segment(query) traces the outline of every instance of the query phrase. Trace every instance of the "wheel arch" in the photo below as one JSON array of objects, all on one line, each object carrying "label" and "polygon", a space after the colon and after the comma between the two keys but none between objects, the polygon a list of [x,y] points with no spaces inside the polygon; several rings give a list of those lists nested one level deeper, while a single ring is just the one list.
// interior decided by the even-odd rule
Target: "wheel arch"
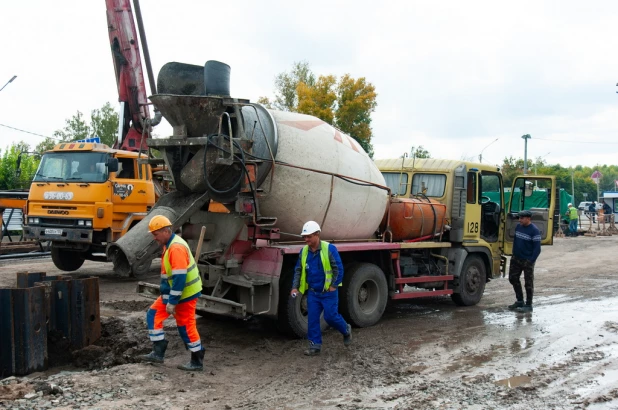
[{"label": "wheel arch", "polygon": [[450,249],[449,254],[449,260],[454,261],[451,272],[456,278],[460,275],[464,264],[467,257],[472,256],[479,256],[485,265],[486,277],[486,282],[490,282],[492,275],[492,256],[490,250],[481,246],[477,246],[475,247],[470,247]]}]

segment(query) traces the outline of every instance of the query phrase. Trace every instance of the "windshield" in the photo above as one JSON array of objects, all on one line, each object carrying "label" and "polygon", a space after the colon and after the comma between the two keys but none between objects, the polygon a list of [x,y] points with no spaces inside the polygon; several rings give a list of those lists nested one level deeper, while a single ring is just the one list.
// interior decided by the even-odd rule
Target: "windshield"
[{"label": "windshield", "polygon": [[77,182],[103,182],[107,180],[107,169],[105,165],[109,154],[93,152],[50,152],[43,155],[40,165],[32,181]]}]

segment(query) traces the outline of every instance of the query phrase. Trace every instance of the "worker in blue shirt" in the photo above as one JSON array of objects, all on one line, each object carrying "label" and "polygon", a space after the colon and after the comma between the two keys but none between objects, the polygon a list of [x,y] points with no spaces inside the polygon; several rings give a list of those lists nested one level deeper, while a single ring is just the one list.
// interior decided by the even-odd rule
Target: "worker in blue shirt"
[{"label": "worker in blue shirt", "polygon": [[309,347],[304,355],[313,356],[319,354],[321,350],[322,340],[320,324],[320,318],[323,311],[325,321],[332,327],[342,333],[345,347],[350,345],[352,338],[351,325],[347,324],[338,311],[338,293],[337,288],[341,285],[343,278],[343,264],[335,246],[320,240],[320,227],[315,221],[308,221],[303,227],[301,234],[306,244],[301,250],[297,261],[291,293],[292,297],[306,293],[307,297],[308,321],[308,333]]},{"label": "worker in blue shirt", "polygon": [[[509,269],[509,281],[512,285],[514,289],[516,297],[516,302],[507,308],[521,312],[532,312],[532,308],[534,272],[534,265],[541,251],[541,234],[539,230],[531,221],[532,211],[524,210],[519,212],[519,223],[516,228],[513,246],[513,254],[511,258]],[[526,301],[524,305],[524,298],[520,278],[523,270],[524,276],[526,295]]]}]

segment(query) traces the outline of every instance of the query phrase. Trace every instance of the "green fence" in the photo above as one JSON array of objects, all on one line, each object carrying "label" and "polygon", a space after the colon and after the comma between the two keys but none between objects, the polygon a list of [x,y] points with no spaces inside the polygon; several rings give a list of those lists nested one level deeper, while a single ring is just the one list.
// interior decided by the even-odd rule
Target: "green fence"
[{"label": "green fence", "polygon": [[[532,191],[532,195],[525,198],[524,205],[524,209],[537,208],[546,208],[549,206],[548,201],[548,193],[544,190]],[[483,192],[482,195],[488,197],[493,202],[499,203],[503,209],[508,209],[511,196],[511,192],[504,192],[505,203],[504,207],[500,202],[500,192]],[[560,214],[562,215],[566,213],[568,203],[572,203],[572,196],[563,189],[560,189]],[[515,191],[513,197],[517,205],[513,207],[513,211],[519,211],[519,204],[521,204],[521,191]]]}]

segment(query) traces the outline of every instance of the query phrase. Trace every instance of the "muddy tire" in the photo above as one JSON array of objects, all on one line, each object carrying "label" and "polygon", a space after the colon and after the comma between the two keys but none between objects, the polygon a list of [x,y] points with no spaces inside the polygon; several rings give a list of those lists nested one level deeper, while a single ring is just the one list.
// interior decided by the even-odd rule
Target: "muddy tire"
[{"label": "muddy tire", "polygon": [[378,322],[384,313],[388,297],[388,288],[384,272],[376,265],[369,263],[359,263],[350,266],[344,273],[344,277],[343,286],[339,289],[340,303],[340,310],[345,319],[357,327],[366,327],[371,326]]},{"label": "muddy tire", "polygon": [[[308,322],[307,295],[299,295],[295,298],[291,298],[290,293],[292,288],[293,274],[293,269],[284,269],[280,281],[279,305],[277,322],[279,330],[292,337],[303,338],[307,338]],[[327,326],[322,313],[321,320],[321,328],[323,332]]]},{"label": "muddy tire", "polygon": [[486,268],[484,262],[479,256],[471,255],[466,258],[460,275],[457,279],[455,291],[451,296],[452,300],[459,306],[469,306],[476,305],[481,299],[483,295],[486,283]]},{"label": "muddy tire", "polygon": [[52,244],[51,253],[52,261],[57,268],[63,271],[71,272],[76,270],[80,268],[83,264],[85,260],[82,252],[77,252],[55,247]]}]

